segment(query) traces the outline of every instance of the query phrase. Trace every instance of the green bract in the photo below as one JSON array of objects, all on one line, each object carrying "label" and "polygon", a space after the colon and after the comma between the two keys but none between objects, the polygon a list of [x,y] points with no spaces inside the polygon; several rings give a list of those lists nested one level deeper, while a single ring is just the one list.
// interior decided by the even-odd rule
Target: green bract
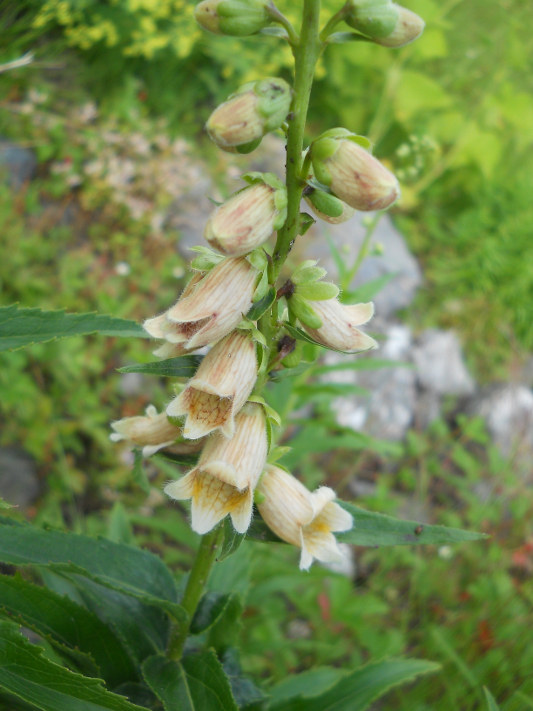
[{"label": "green bract", "polygon": [[351,9],[350,13],[345,19],[346,23],[353,28],[361,32],[371,38],[383,38],[389,36],[394,30],[398,21],[399,13],[398,7],[389,0],[349,0],[348,3]]},{"label": "green bract", "polygon": [[269,0],[205,0],[195,7],[194,15],[197,21],[203,28],[215,34],[235,36],[247,36],[255,33],[267,26],[272,21],[268,12]]}]

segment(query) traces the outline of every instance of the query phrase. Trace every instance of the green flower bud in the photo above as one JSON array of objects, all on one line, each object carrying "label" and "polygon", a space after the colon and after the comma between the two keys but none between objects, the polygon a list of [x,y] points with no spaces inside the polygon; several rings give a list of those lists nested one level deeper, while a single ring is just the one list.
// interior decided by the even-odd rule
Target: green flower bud
[{"label": "green flower bud", "polygon": [[292,98],[292,89],[284,80],[275,77],[244,84],[212,113],[206,124],[207,131],[214,142],[222,149],[228,152],[238,152],[247,153],[256,148],[265,134],[279,128],[285,120],[289,110]]},{"label": "green flower bud", "polygon": [[373,157],[363,144],[365,139],[346,132],[333,137],[329,131],[312,143],[311,154],[314,174],[319,181],[328,187],[335,196],[353,208],[361,211],[382,210],[393,204],[400,194],[398,182],[394,175],[383,166],[377,159]]},{"label": "green flower bud", "polygon": [[351,207],[334,196],[323,192],[319,190],[313,190],[309,195],[305,196],[305,200],[317,217],[331,224],[340,224],[350,219],[355,214],[355,210]]},{"label": "green flower bud", "polygon": [[411,42],[419,37],[424,29],[425,23],[418,15],[388,0],[349,0],[351,11],[345,20],[348,25],[370,38],[376,43],[393,48],[400,47]]},{"label": "green flower bud", "polygon": [[202,28],[215,34],[234,36],[246,36],[256,33],[272,22],[268,12],[269,0],[204,0],[196,6],[194,13],[195,19]]},{"label": "green flower bud", "polygon": [[[285,186],[279,189],[283,198],[276,201],[277,190],[266,183],[255,183],[233,195],[229,200],[214,211],[205,227],[204,236],[210,245],[225,255],[234,257],[245,255],[263,244],[277,227],[280,221],[284,223],[287,212],[286,207],[287,203]],[[283,207],[279,210],[276,202]]]}]

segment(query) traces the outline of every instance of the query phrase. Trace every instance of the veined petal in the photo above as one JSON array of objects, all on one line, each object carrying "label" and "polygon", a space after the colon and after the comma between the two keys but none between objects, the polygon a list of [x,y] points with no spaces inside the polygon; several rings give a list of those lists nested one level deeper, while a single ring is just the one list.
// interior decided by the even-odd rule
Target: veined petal
[{"label": "veined petal", "polygon": [[[208,474],[202,473],[197,475],[196,491],[192,498],[191,514],[193,530],[200,534],[205,534],[229,514],[236,514],[238,524],[242,529],[243,513],[249,509],[248,523],[251,519],[252,503],[252,497],[249,491],[240,492],[234,487]],[[244,533],[246,529],[238,531]]]},{"label": "veined petal", "polygon": [[195,484],[197,472],[196,468],[179,479],[171,482],[165,486],[164,491],[168,496],[176,500],[186,500],[192,497],[195,491]]},{"label": "veined petal", "polygon": [[374,339],[355,327],[367,322],[373,315],[373,304],[359,304],[348,306],[343,305],[336,299],[330,299],[325,301],[313,301],[313,308],[322,321],[322,326],[316,330],[304,325],[305,330],[318,342],[335,349],[343,351],[363,351],[379,347]]},{"label": "veined petal", "polygon": [[138,446],[153,445],[157,445],[159,448],[173,442],[181,436],[181,429],[169,421],[165,412],[158,415],[142,416],[124,418],[111,424],[114,431],[124,439],[129,440]]},{"label": "veined petal", "polygon": [[317,525],[325,525],[331,532],[339,532],[351,530],[354,524],[353,517],[344,509],[338,504],[331,502],[324,507],[316,519]]},{"label": "veined petal", "polygon": [[330,502],[334,501],[336,494],[331,488],[323,486],[318,488],[315,492],[311,493],[311,504],[313,508],[313,518],[316,518]]},{"label": "veined petal", "polygon": [[303,545],[302,550],[305,549],[310,556],[322,562],[340,562],[344,556],[338,547],[337,542],[332,532],[317,530],[311,526],[302,528]]}]

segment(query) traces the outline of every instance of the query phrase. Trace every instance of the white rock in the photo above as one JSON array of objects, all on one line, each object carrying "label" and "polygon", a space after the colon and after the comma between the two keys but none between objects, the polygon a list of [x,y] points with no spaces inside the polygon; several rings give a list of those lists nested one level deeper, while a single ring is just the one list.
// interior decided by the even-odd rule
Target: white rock
[{"label": "white rock", "polygon": [[519,462],[527,467],[529,471],[533,471],[533,392],[524,385],[505,385],[480,399],[474,408],[475,413],[480,415],[486,419],[487,428],[494,442],[504,457],[514,455]]},{"label": "white rock", "polygon": [[421,386],[440,395],[466,396],[474,393],[476,384],[466,368],[459,339],[453,331],[443,331],[430,328],[419,337],[417,346],[413,349],[412,356],[417,369],[418,380]]}]

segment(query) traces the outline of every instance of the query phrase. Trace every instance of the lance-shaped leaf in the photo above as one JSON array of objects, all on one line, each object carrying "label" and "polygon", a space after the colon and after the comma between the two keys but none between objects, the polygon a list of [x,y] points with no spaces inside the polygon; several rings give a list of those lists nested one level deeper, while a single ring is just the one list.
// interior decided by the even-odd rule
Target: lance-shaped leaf
[{"label": "lance-shaped leaf", "polygon": [[[64,596],[61,596],[49,589],[35,585],[25,580],[18,574],[14,576],[0,576],[0,610],[6,613],[47,640],[54,648],[57,653],[76,664],[80,670],[90,676],[101,676],[112,688],[136,676],[135,666],[117,635],[93,613]],[[91,656],[97,666],[96,673],[88,674],[84,665],[85,659],[78,659],[79,651]]]},{"label": "lance-shaped leaf", "polygon": [[354,525],[351,530],[337,535],[339,541],[356,545],[363,546],[407,545],[420,544],[444,544],[478,540],[486,538],[486,534],[441,526],[421,524],[416,522],[396,519],[386,515],[368,511],[352,504],[342,501],[337,502],[354,517]]},{"label": "lance-shaped leaf", "polygon": [[224,671],[228,677],[233,695],[238,707],[244,711],[262,711],[266,705],[267,696],[262,690],[258,688],[250,678],[244,675],[241,668],[238,650],[234,648],[228,648],[222,655],[221,660]]},{"label": "lance-shaped leaf", "polygon": [[252,305],[245,317],[251,321],[257,321],[273,304],[276,298],[276,290],[272,286],[263,298]]},{"label": "lance-shaped leaf", "polygon": [[373,701],[381,696],[393,687],[412,681],[418,676],[438,671],[440,666],[432,662],[421,660],[395,659],[388,659],[383,661],[370,664],[342,677],[337,683],[318,696],[309,696],[304,693],[283,700],[271,706],[271,711],[365,711]]},{"label": "lance-shaped leaf", "polygon": [[18,632],[17,626],[10,622],[0,622],[0,687],[26,702],[43,711],[143,711],[142,707],[130,703],[126,698],[107,691],[99,680],[89,678],[70,671],[50,661],[42,656],[42,649],[31,643]]},{"label": "lance-shaped leaf", "polygon": [[36,343],[40,343],[60,338],[98,333],[108,336],[115,336],[149,338],[141,326],[133,321],[95,313],[77,314],[68,314],[63,311],[43,311],[38,308],[20,308],[15,304],[7,307],[0,307],[0,351],[13,350]]},{"label": "lance-shaped leaf", "polygon": [[203,653],[186,655],[179,663],[159,655],[148,658],[143,665],[143,673],[148,684],[161,701],[166,711],[239,711],[232,694],[229,681],[221,665],[213,651],[209,650]]},{"label": "lance-shaped leaf", "polygon": [[178,619],[186,619],[186,613],[177,603],[177,588],[171,573],[161,560],[147,551],[101,538],[95,539],[85,536],[55,531],[44,531],[31,526],[10,527],[4,526],[0,535],[0,561],[16,565],[35,565],[74,574],[84,575],[104,585],[133,596],[146,603],[160,607]]},{"label": "lance-shaped leaf", "polygon": [[117,368],[118,372],[125,373],[139,373],[164,377],[192,377],[195,373],[203,358],[202,356],[185,355],[172,358],[161,361],[150,362],[145,364],[139,364]]},{"label": "lance-shaped leaf", "polygon": [[226,517],[223,522],[224,537],[220,554],[217,557],[217,562],[221,562],[237,551],[245,537],[245,534],[239,534],[234,528],[230,518]]}]

